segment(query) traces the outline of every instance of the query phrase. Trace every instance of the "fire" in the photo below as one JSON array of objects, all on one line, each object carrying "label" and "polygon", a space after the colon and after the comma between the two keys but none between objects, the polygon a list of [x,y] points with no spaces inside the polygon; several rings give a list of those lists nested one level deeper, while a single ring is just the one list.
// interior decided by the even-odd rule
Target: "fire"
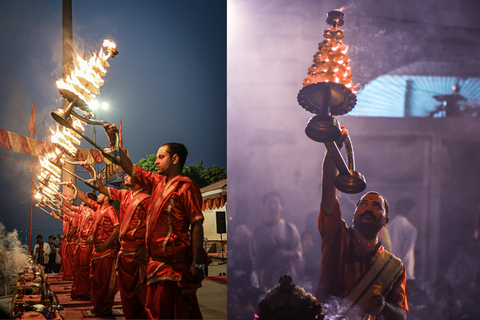
[{"label": "fire", "polygon": [[107,47],[116,48],[116,44],[111,41],[107,39],[105,39],[103,43],[103,47]]},{"label": "fire", "polygon": [[[116,55],[116,44],[108,40],[104,40],[103,46],[108,48],[105,52],[101,49],[98,55],[94,53],[92,57],[87,61],[78,56],[77,57],[77,65],[70,75],[65,79],[61,79],[56,82],[58,88],[67,100],[71,102],[75,100],[81,100],[88,106],[96,97],[95,95],[100,93],[100,86],[104,85],[104,81],[101,77],[106,75],[106,71],[105,67],[109,67],[108,59]],[[66,91],[74,95],[74,99],[70,96],[66,97],[62,90]]]},{"label": "fire", "polygon": [[[303,82],[303,87],[320,82],[333,82],[341,84],[355,93],[352,77],[349,64],[350,60],[346,55],[349,47],[340,40],[344,38],[343,31],[337,28],[343,24],[343,20],[340,24],[339,19],[333,19],[331,26],[327,29],[324,30],[324,39],[319,45],[318,50],[313,57],[313,63],[308,69],[307,76]],[[337,11],[341,11],[345,9],[343,6],[341,9],[337,9]]]},{"label": "fire", "polygon": [[[57,128],[56,130],[50,129],[51,133],[51,142],[57,146],[54,152],[50,152],[39,158],[41,166],[40,174],[37,176],[40,186],[37,190],[35,197],[40,205],[46,206],[54,211],[57,204],[54,202],[55,196],[59,191],[61,180],[61,167],[65,161],[65,156],[75,156],[77,149],[76,145],[80,145],[80,141],[77,137],[77,133],[67,128],[63,127],[61,129]],[[83,130],[83,123],[77,119],[73,121],[74,128],[75,127]]]},{"label": "fire", "polygon": [[[61,114],[67,114],[69,117],[65,117],[61,128],[51,129],[51,141],[56,147],[55,151],[40,157],[41,171],[37,177],[39,184],[35,194],[35,198],[38,202],[37,207],[54,216],[61,216],[61,210],[58,208],[59,204],[55,197],[59,194],[60,185],[65,183],[61,181],[61,175],[65,162],[71,162],[67,159],[76,155],[77,151],[77,147],[80,143],[80,139],[85,131],[84,127],[86,123],[90,123],[88,119],[92,116],[92,111],[90,107],[95,101],[96,95],[100,94],[100,88],[104,83],[103,77],[106,75],[106,67],[109,67],[108,60],[118,54],[116,48],[116,44],[109,40],[104,40],[103,45],[98,54],[94,53],[88,61],[78,56],[75,68],[65,79],[59,79],[56,83],[57,87],[64,98],[70,102],[69,107],[63,110]],[[72,110],[76,107],[84,110],[84,117],[79,115]],[[41,206],[47,207],[51,209],[51,213],[41,208]],[[67,122],[69,127],[65,127]]]}]

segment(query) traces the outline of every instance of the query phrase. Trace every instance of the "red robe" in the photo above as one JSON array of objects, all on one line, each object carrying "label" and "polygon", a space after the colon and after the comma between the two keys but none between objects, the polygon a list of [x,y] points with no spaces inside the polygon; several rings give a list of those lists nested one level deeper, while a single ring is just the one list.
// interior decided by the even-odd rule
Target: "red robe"
[{"label": "red robe", "polygon": [[147,230],[146,237],[148,253],[150,258],[147,268],[147,291],[146,304],[147,314],[150,319],[202,319],[195,291],[186,293],[184,289],[180,290],[179,282],[191,282],[191,276],[189,269],[192,263],[192,252],[189,233],[190,225],[199,220],[203,220],[202,209],[202,199],[199,187],[187,177],[179,176],[172,179],[165,185],[165,176],[150,172],[135,165],[132,179],[146,190],[151,193],[152,199],[148,207]]},{"label": "red robe", "polygon": [[145,302],[146,286],[144,281],[147,259],[144,259],[141,263],[137,262],[133,259],[138,247],[145,246],[146,220],[147,213],[146,209],[150,200],[150,196],[143,192],[138,192],[133,194],[131,190],[109,188],[109,199],[120,201],[120,210],[119,215],[121,248],[118,257],[117,264],[118,280],[124,314],[126,319],[146,319]]},{"label": "red robe", "polygon": [[[320,270],[315,296],[321,304],[333,304],[332,301],[345,298],[359,280],[367,273],[369,269],[374,263],[373,256],[378,257],[384,249],[382,245],[374,252],[378,241],[368,242],[359,231],[352,228],[348,228],[345,222],[341,217],[341,212],[338,200],[332,215],[325,215],[321,209],[318,221],[319,230],[322,237],[322,254]],[[403,308],[408,312],[408,306],[406,292],[406,280],[405,267],[390,292],[384,299],[388,302],[397,305]]]},{"label": "red robe", "polygon": [[81,217],[79,225],[79,242],[74,255],[74,280],[71,292],[71,298],[83,298],[89,296],[91,291],[90,270],[90,265],[93,248],[92,244],[88,245],[86,243],[87,239],[93,234],[93,226],[95,219],[95,211],[88,207],[80,205],[78,213]]},{"label": "red robe", "polygon": [[67,215],[63,215],[62,232],[62,241],[60,245],[59,252],[61,259],[62,263],[61,267],[61,271],[63,274],[65,267],[65,262],[63,262],[67,259],[66,256],[67,234],[68,229],[69,225],[69,222],[72,218]]},{"label": "red robe", "polygon": [[[91,281],[91,295],[90,299],[93,306],[94,313],[101,315],[111,314],[115,296],[118,291],[118,285],[116,279],[115,266],[117,251],[115,240],[107,249],[101,252],[93,251],[91,263],[90,275]],[[111,235],[115,227],[119,225],[117,210],[112,205],[102,206],[91,199],[90,206],[93,210],[97,211],[93,229],[93,244],[94,248],[100,244],[105,242]]]},{"label": "red robe", "polygon": [[78,220],[65,215],[64,218],[69,217],[66,219],[67,223],[65,231],[66,232],[62,244],[65,243],[63,249],[62,263],[63,267],[63,280],[73,280],[73,267],[74,269],[73,258],[75,245],[73,241],[73,236],[68,242],[68,236],[72,231]]}]

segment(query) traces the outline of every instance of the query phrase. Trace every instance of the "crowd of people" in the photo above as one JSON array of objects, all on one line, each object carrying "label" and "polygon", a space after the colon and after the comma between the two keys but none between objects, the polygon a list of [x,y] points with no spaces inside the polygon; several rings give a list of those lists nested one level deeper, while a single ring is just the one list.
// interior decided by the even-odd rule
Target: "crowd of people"
[{"label": "crowd of people", "polygon": [[48,243],[43,242],[43,237],[40,233],[36,238],[37,244],[34,246],[33,255],[36,263],[44,267],[46,273],[59,273],[61,266],[61,257],[59,248],[61,243],[61,241],[57,236],[51,235],[48,238]]},{"label": "crowd of people", "polygon": [[[73,280],[70,298],[91,300],[91,313],[97,316],[112,316],[115,293],[120,292],[125,319],[202,319],[196,295],[204,276],[205,265],[210,262],[203,246],[203,229],[202,198],[198,186],[191,180],[181,174],[188,154],[187,149],[182,143],[166,143],[158,149],[156,163],[158,173],[153,173],[133,164],[121,148],[118,158],[119,164],[126,173],[125,185],[129,189],[116,189],[105,186],[87,162],[82,163],[96,181],[99,193],[85,193],[78,189],[77,196],[82,204],[76,206],[74,201],[61,201],[64,221],[63,238],[60,249],[64,279]],[[47,268],[51,246],[42,243],[41,235],[34,250],[38,262]],[[104,125],[111,144],[115,145],[115,135],[118,131],[115,125]],[[119,210],[112,205],[113,201],[119,201]],[[66,187],[74,188],[71,181]]]},{"label": "crowd of people", "polygon": [[[307,222],[303,230],[293,223],[287,221],[288,215],[283,212],[283,198],[278,192],[267,192],[262,199],[261,222],[254,228],[249,227],[247,221],[234,225],[230,232],[229,286],[229,318],[236,320],[245,319],[281,319],[287,314],[296,314],[298,319],[405,319],[418,320],[433,319],[477,319],[480,315],[474,302],[480,296],[478,258],[480,219],[476,223],[474,249],[469,245],[459,252],[449,268],[446,279],[432,284],[415,277],[415,248],[418,232],[412,220],[418,210],[415,201],[409,197],[399,197],[392,208],[381,194],[371,191],[361,196],[355,205],[350,228],[343,218],[335,186],[335,181],[338,171],[328,151],[324,158],[320,212],[307,213]],[[286,275],[290,275],[305,293],[300,294],[290,278],[285,286]],[[322,308],[321,314],[312,309],[311,296]],[[310,307],[305,305],[300,301],[310,301]],[[299,295],[307,300],[297,300]]]}]

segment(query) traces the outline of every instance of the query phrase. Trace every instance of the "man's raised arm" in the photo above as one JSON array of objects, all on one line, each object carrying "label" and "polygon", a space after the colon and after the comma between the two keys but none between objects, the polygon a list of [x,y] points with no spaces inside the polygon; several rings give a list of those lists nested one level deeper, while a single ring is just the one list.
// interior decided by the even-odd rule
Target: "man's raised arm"
[{"label": "man's raised arm", "polygon": [[[77,189],[77,196],[79,199],[90,207],[90,200],[83,191],[81,191],[78,187]],[[71,179],[70,178],[69,184],[68,182],[67,187],[74,189],[73,188],[73,183]]]},{"label": "man's raised arm", "polygon": [[321,208],[324,213],[328,215],[332,214],[337,201],[335,181],[338,171],[333,159],[327,150],[324,160],[323,164],[322,185],[322,189]]},{"label": "man's raised arm", "polygon": [[[331,154],[327,150],[324,160],[323,164],[322,185],[322,191],[321,208],[323,212],[327,215],[332,214],[334,209],[337,202],[336,188],[335,185],[336,178],[338,174],[338,170]],[[343,143],[348,135],[348,131],[342,126],[341,128],[342,130],[340,138],[335,141],[336,146],[340,149],[343,145]]]},{"label": "man's raised arm", "polygon": [[99,175],[98,174],[96,178],[94,175],[94,172],[92,166],[89,162],[85,161],[80,164],[80,165],[88,171],[90,175],[93,180],[96,180],[97,184],[98,191],[103,194],[109,196],[109,192],[107,187],[103,184]]},{"label": "man's raised arm", "polygon": [[[119,153],[120,159],[117,160],[119,160],[119,164],[122,168],[129,176],[133,176],[133,164],[129,158],[125,153],[122,148],[119,148]],[[109,124],[107,123],[103,125],[103,126],[109,139],[110,144],[111,146],[115,145],[116,139],[116,138],[115,134],[118,133],[118,129],[117,129],[115,124]]]}]

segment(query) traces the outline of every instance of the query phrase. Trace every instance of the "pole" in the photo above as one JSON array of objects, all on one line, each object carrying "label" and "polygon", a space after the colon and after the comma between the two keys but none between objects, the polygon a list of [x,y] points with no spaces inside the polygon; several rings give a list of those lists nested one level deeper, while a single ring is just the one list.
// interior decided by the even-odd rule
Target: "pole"
[{"label": "pole", "polygon": [[[29,252],[31,252],[32,248],[32,226],[33,216],[33,212],[34,184],[34,157],[32,154],[31,170],[32,174],[31,179],[31,196],[30,215],[30,223],[29,242]],[[35,132],[33,135],[33,139],[35,139]]]},{"label": "pole", "polygon": [[[63,0],[62,3],[62,76],[65,80],[71,73],[74,69],[73,39],[72,7],[72,0]],[[76,171],[76,166],[71,164],[65,163],[64,167],[73,174],[68,173],[64,171],[62,174],[62,181],[68,181],[72,178],[73,183],[76,184],[76,180],[74,175]],[[63,185],[63,192],[66,196],[70,198],[74,193],[67,187]],[[63,99],[63,108],[67,107],[68,103],[67,99]]]}]

